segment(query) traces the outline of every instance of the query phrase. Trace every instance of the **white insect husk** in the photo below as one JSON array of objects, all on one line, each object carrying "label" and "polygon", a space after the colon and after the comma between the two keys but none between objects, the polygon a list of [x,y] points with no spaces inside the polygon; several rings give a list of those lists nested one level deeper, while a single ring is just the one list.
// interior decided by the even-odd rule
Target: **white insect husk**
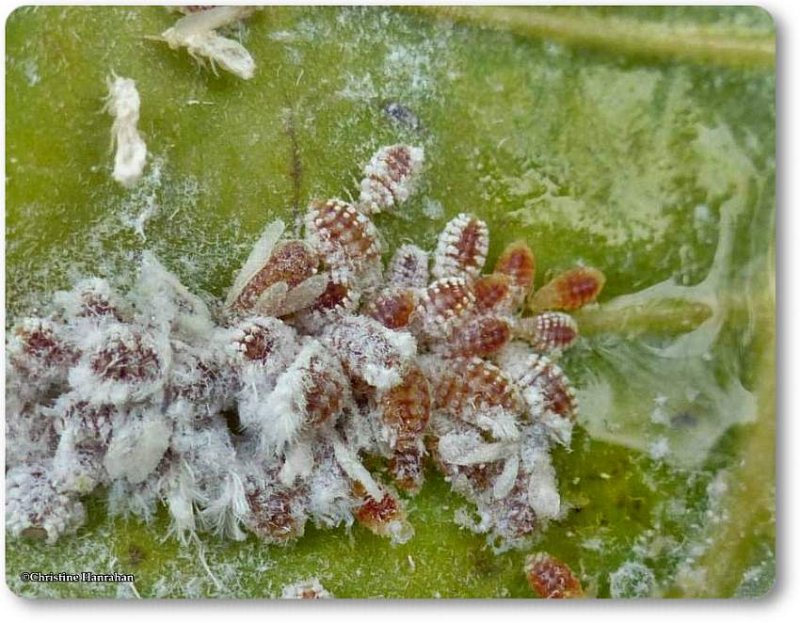
[{"label": "white insect husk", "polygon": [[213,8],[192,12],[179,19],[171,29],[180,36],[184,37],[214,30],[227,26],[244,19],[253,14],[257,7],[243,6],[217,6]]},{"label": "white insect husk", "polygon": [[140,112],[140,98],[135,81],[131,79],[114,75],[107,79],[108,91],[106,109],[115,118],[112,127],[112,148],[116,146],[113,174],[114,179],[127,188],[132,187],[141,179],[147,156],[147,147],[137,128]]},{"label": "white insect husk", "polygon": [[162,33],[161,37],[173,50],[184,46],[194,59],[207,59],[211,64],[212,70],[216,71],[216,65],[244,80],[252,79],[255,71],[255,63],[249,52],[238,42],[218,34],[216,29],[238,21],[250,15],[254,9],[247,7],[223,6],[189,14],[178,20],[175,25]]},{"label": "white insect husk", "polygon": [[384,493],[383,489],[377,484],[370,474],[340,439],[334,437],[333,445],[335,456],[338,463],[347,475],[355,481],[360,483],[369,495],[378,503],[383,499]]},{"label": "white insect husk", "polygon": [[245,263],[238,273],[228,293],[225,303],[226,307],[231,307],[245,287],[264,265],[269,258],[276,244],[286,228],[283,220],[277,219],[268,224],[261,236],[254,246]]}]

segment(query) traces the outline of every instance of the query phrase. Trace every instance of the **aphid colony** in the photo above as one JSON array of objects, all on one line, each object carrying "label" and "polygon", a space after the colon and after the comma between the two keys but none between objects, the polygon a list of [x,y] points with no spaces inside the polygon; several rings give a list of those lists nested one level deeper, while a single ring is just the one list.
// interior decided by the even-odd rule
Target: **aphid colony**
[{"label": "aphid colony", "polygon": [[[79,528],[85,517],[80,497],[104,486],[110,512],[151,519],[161,501],[167,506],[175,533],[183,539],[201,528],[239,539],[249,530],[268,543],[285,543],[301,536],[308,521],[320,526],[359,524],[398,543],[413,536],[403,499],[421,489],[427,459],[477,508],[475,529],[514,544],[560,513],[560,501],[549,451],[554,443],[568,444],[577,406],[572,387],[555,359],[578,338],[577,324],[562,311],[594,300],[605,280],[597,270],[581,268],[563,273],[532,296],[536,259],[526,243],[515,242],[501,253],[492,273],[482,274],[490,241],[486,223],[468,214],[458,215],[442,231],[429,268],[429,253],[414,245],[401,245],[384,271],[381,244],[372,215],[397,209],[413,191],[424,161],[421,148],[397,145],[380,149],[365,167],[358,201],[314,201],[308,209],[303,239],[287,238],[280,220],[267,226],[222,304],[210,305],[187,289],[148,252],[142,254],[138,283],[122,297],[105,281],[92,278],[56,295],[49,316],[22,320],[9,332],[7,368],[7,527],[13,535],[38,535],[52,541]],[[526,300],[536,306],[534,316],[520,317]]]}]

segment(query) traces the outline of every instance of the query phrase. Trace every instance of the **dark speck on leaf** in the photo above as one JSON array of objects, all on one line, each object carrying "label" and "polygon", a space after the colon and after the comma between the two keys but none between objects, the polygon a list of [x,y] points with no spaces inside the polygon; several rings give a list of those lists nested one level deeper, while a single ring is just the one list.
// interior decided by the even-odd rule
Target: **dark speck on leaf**
[{"label": "dark speck on leaf", "polygon": [[671,419],[671,423],[673,427],[678,428],[691,428],[697,426],[697,417],[691,413],[683,411],[677,414]]},{"label": "dark speck on leaf", "polygon": [[415,132],[424,133],[424,128],[418,116],[411,110],[407,107],[397,102],[391,101],[387,101],[382,104],[383,111],[393,122]]}]

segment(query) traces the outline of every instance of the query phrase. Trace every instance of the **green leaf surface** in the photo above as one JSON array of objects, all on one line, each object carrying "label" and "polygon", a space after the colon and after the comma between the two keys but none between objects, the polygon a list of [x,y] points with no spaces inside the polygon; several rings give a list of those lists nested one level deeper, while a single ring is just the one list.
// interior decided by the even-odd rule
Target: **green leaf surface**
[{"label": "green leaf surface", "polygon": [[[287,583],[315,576],[337,597],[529,597],[522,561],[530,551],[547,551],[569,563],[591,596],[758,596],[769,590],[775,574],[774,547],[774,322],[775,118],[774,27],[767,13],[755,8],[598,8],[413,10],[378,8],[264,8],[232,32],[256,58],[257,74],[249,82],[198,64],[185,53],[148,38],[170,27],[177,15],[152,7],[43,7],[18,9],[7,21],[6,294],[8,320],[35,313],[55,291],[88,274],[106,277],[123,289],[135,278],[138,252],[149,248],[194,291],[220,298],[266,223],[279,216],[295,227],[310,199],[354,194],[363,164],[380,145],[402,142],[425,145],[426,165],[422,187],[400,214],[375,218],[389,251],[407,240],[431,249],[442,226],[458,212],[471,211],[487,221],[491,234],[490,264],[504,244],[523,237],[537,251],[538,283],[577,262],[597,266],[609,277],[598,306],[580,312],[584,337],[563,363],[581,397],[581,420],[571,450],[558,450],[555,459],[567,515],[538,534],[528,549],[497,552],[484,538],[458,526],[453,517],[470,506],[431,471],[423,491],[409,502],[416,537],[397,547],[361,529],[312,530],[290,547],[267,547],[253,537],[238,544],[205,536],[185,546],[169,535],[165,511],[151,524],[108,517],[100,492],[89,499],[89,523],[52,547],[36,541],[7,541],[6,572],[11,590],[24,596],[111,597],[277,596]],[[110,118],[102,109],[110,72],[135,79],[143,102],[140,124],[150,155],[143,182],[129,192],[111,180]],[[18,574],[31,570],[135,573],[135,585],[23,583]],[[383,110],[390,101],[408,108],[420,123],[398,123]],[[636,562],[652,571],[652,582],[635,583]]]}]

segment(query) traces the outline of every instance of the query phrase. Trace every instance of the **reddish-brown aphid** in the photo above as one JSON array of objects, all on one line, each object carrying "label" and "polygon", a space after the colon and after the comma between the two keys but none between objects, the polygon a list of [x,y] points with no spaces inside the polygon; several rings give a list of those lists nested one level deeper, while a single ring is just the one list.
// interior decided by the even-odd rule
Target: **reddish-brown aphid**
[{"label": "reddish-brown aphid", "polygon": [[326,313],[337,310],[352,310],[356,305],[356,301],[353,295],[353,287],[350,279],[344,274],[336,273],[332,274],[324,291],[315,301],[310,308],[311,311]]},{"label": "reddish-brown aphid", "polygon": [[150,346],[144,343],[140,336],[133,333],[130,338],[125,337],[111,341],[91,357],[90,365],[93,373],[103,380],[122,382],[142,382],[154,380],[160,375],[162,362],[158,353]]},{"label": "reddish-brown aphid", "polygon": [[584,593],[580,582],[566,563],[546,553],[540,552],[527,557],[525,565],[525,571],[527,579],[532,589],[539,597],[549,599],[563,599],[583,597]]},{"label": "reddish-brown aphid", "polygon": [[253,488],[246,496],[250,511],[245,520],[247,527],[258,536],[268,542],[277,543],[286,543],[303,535],[306,518],[301,497],[298,491],[286,490],[267,492],[259,488]]},{"label": "reddish-brown aphid", "polygon": [[232,304],[232,308],[239,310],[248,310],[253,308],[261,295],[270,287],[283,281],[291,289],[315,274],[319,259],[307,244],[298,240],[288,240],[277,244],[262,268],[252,276]]},{"label": "reddish-brown aphid", "polygon": [[524,393],[529,389],[535,389],[545,408],[554,413],[571,421],[575,421],[578,414],[578,405],[575,393],[568,379],[561,368],[544,355],[531,355],[525,363],[524,370],[519,376],[517,383]]},{"label": "reddish-brown aphid", "polygon": [[429,421],[431,409],[431,395],[429,385],[425,376],[417,366],[411,366],[405,374],[400,384],[388,390],[382,394],[378,402],[384,424],[392,431],[392,446],[400,450],[418,447],[418,442]]},{"label": "reddish-brown aphid", "polygon": [[528,341],[535,350],[542,353],[548,353],[559,352],[571,346],[578,339],[578,326],[574,319],[567,314],[559,312],[544,312],[533,317],[518,319],[515,329],[515,335]]},{"label": "reddish-brown aphid", "polygon": [[603,288],[606,279],[603,273],[597,269],[590,267],[575,267],[558,275],[535,293],[530,300],[530,308],[534,310],[543,310],[552,309],[569,311],[579,308],[595,300]]},{"label": "reddish-brown aphid", "polygon": [[365,306],[363,313],[379,322],[386,327],[392,329],[401,329],[409,325],[417,304],[417,298],[415,292],[409,288],[402,288],[384,292]]},{"label": "reddish-brown aphid", "polygon": [[331,361],[324,361],[318,358],[312,358],[307,369],[307,381],[304,385],[305,389],[305,412],[307,417],[306,424],[311,427],[317,427],[333,419],[343,408],[348,392],[348,385],[343,372],[339,367],[330,370]]},{"label": "reddish-brown aphid", "polygon": [[507,320],[493,316],[479,316],[459,326],[440,348],[445,353],[450,356],[465,357],[477,356],[488,357],[496,353],[506,345],[511,337],[511,329]]},{"label": "reddish-brown aphid", "polygon": [[434,405],[436,409],[445,410],[457,417],[462,417],[467,410],[479,411],[498,406],[513,412],[521,412],[523,408],[522,400],[515,388],[511,379],[498,367],[479,358],[475,357],[467,360],[456,360],[433,379],[434,397]]},{"label": "reddish-brown aphid", "polygon": [[510,276],[498,273],[485,275],[477,279],[472,285],[473,290],[476,298],[476,307],[479,312],[485,312],[493,310],[504,311],[510,311],[515,297],[512,291],[512,280]]},{"label": "reddish-brown aphid", "polygon": [[107,293],[96,287],[92,287],[91,283],[87,285],[80,293],[81,305],[77,313],[78,317],[90,318],[107,316],[122,321],[122,316],[119,311],[108,297]]},{"label": "reddish-brown aphid", "polygon": [[404,491],[411,493],[419,491],[423,483],[424,478],[423,463],[423,453],[421,449],[410,449],[403,451],[398,450],[394,453],[389,463],[389,472],[393,479],[396,485]]},{"label": "reddish-brown aphid", "polygon": [[474,278],[478,276],[485,262],[489,243],[489,234],[487,224],[471,215],[462,213],[449,222],[439,236],[434,258],[433,274],[435,278],[454,277]]},{"label": "reddish-brown aphid", "polygon": [[475,296],[471,288],[464,279],[456,278],[445,278],[433,282],[426,290],[418,308],[425,332],[433,335],[445,333],[454,324],[460,319],[474,311],[475,305]]},{"label": "reddish-brown aphid", "polygon": [[277,336],[265,326],[257,323],[249,323],[241,328],[241,332],[236,339],[235,346],[236,350],[246,359],[253,361],[265,361],[273,352],[277,344]]},{"label": "reddish-brown aphid", "polygon": [[323,336],[327,346],[339,357],[345,370],[351,378],[358,378],[379,389],[388,389],[401,382],[404,369],[416,352],[416,345],[411,335],[407,333],[390,330],[371,318],[364,316],[343,316],[338,322],[327,327]]},{"label": "reddish-brown aphid", "polygon": [[390,536],[399,541],[404,542],[411,527],[407,525],[405,510],[400,500],[394,495],[388,491],[384,490],[382,499],[378,501],[367,495],[361,505],[355,510],[355,515],[358,522],[376,535],[383,536]]},{"label": "reddish-brown aphid", "polygon": [[421,169],[425,154],[421,148],[398,144],[382,148],[375,153],[364,169],[365,178],[361,181],[361,190],[358,205],[360,210],[369,214],[396,207],[407,199],[413,190],[415,179]]},{"label": "reddish-brown aphid", "polygon": [[312,203],[306,218],[306,231],[309,241],[324,254],[326,263],[336,268],[347,268],[357,271],[364,270],[370,263],[379,259],[381,251],[377,230],[371,220],[352,206],[342,201],[334,199]]},{"label": "reddish-brown aphid", "polygon": [[508,245],[498,258],[494,269],[495,273],[507,275],[512,279],[512,283],[519,291],[523,299],[529,293],[533,286],[535,276],[536,262],[532,249],[523,241],[518,241]]},{"label": "reddish-brown aphid", "polygon": [[496,515],[496,532],[507,538],[516,539],[528,536],[534,532],[538,524],[536,515],[529,502],[528,495],[528,476],[521,471],[510,493],[502,499],[495,502],[495,507],[493,511]]},{"label": "reddish-brown aphid", "polygon": [[22,369],[29,368],[35,361],[37,365],[42,365],[54,367],[74,361],[76,355],[68,345],[58,336],[58,325],[46,319],[27,319],[13,329],[14,338],[9,347],[9,358]]}]

